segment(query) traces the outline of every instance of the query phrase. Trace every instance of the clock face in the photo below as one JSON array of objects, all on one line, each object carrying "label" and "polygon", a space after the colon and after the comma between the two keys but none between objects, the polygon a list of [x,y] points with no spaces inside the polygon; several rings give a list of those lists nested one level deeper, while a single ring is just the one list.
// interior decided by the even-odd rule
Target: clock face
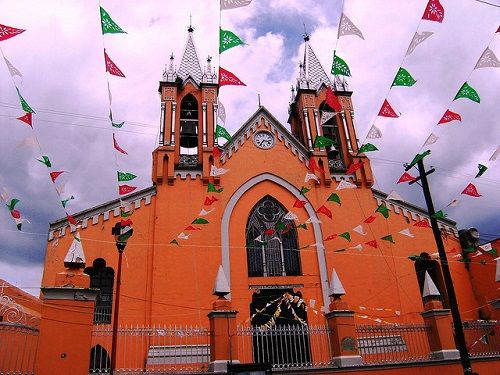
[{"label": "clock face", "polygon": [[260,131],[256,133],[255,132],[253,139],[255,145],[260,148],[265,149],[269,149],[273,147],[274,145],[275,140],[273,134],[267,131]]}]

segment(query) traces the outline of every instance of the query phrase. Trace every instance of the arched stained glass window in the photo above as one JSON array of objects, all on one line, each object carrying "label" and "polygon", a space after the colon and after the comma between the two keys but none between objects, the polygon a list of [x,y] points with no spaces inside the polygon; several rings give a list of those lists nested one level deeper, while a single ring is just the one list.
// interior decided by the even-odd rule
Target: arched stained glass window
[{"label": "arched stained glass window", "polygon": [[246,228],[246,237],[248,270],[249,276],[288,276],[301,274],[300,260],[297,233],[293,220],[285,219],[287,211],[275,198],[267,195],[254,206],[249,216]]}]

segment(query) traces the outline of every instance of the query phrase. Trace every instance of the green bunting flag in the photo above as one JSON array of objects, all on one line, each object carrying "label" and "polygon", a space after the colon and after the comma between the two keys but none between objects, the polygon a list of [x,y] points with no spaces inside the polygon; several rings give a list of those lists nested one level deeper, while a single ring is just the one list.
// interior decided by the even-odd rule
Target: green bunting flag
[{"label": "green bunting flag", "polygon": [[65,208],[66,208],[67,203],[71,200],[75,199],[74,196],[70,196],[72,197],[62,200],[61,199],[61,203],[64,209]]},{"label": "green bunting flag", "polygon": [[333,193],[328,197],[327,201],[332,201],[338,203],[340,205],[341,205],[341,201],[339,195],[335,193]]},{"label": "green bunting flag", "polygon": [[308,230],[307,226],[304,222],[304,224],[300,224],[296,226],[297,229],[300,228],[307,230]]},{"label": "green bunting flag", "polygon": [[237,35],[230,31],[226,30],[220,29],[220,36],[219,53],[221,53],[233,47],[244,44],[244,43]]},{"label": "green bunting flag", "polygon": [[361,146],[358,151],[358,154],[363,153],[369,152],[372,151],[377,151],[378,149],[376,146],[370,143],[366,143]]},{"label": "green bunting flag", "polygon": [[380,239],[393,243],[391,244],[395,244],[394,240],[393,239],[392,235],[388,235],[383,237]]},{"label": "green bunting flag", "polygon": [[480,98],[476,90],[471,87],[467,82],[465,82],[460,89],[453,100],[455,100],[461,98],[467,98],[475,102],[480,103]]},{"label": "green bunting flag", "polygon": [[420,160],[424,159],[425,157],[431,153],[431,151],[429,150],[426,151],[420,154],[417,154],[408,166],[407,168],[410,168],[417,164]]},{"label": "green bunting flag", "polygon": [[338,56],[334,54],[334,58],[331,71],[332,74],[335,75],[351,76],[350,70],[346,62]]},{"label": "green bunting flag", "polygon": [[376,210],[375,212],[379,212],[380,213],[386,218],[390,217],[389,216],[389,211],[387,207],[384,204],[380,204]]},{"label": "green bunting flag", "polygon": [[221,188],[217,189],[215,185],[209,182],[208,184],[208,188],[207,192],[211,192],[220,193],[223,191],[223,188]]},{"label": "green bunting flag", "polygon": [[413,86],[416,82],[416,81],[410,74],[407,70],[401,67],[398,72],[392,84],[392,86],[409,86],[407,87]]},{"label": "green bunting flag", "polygon": [[127,33],[117,25],[106,11],[104,8],[100,7],[101,22],[102,30],[102,34],[113,33]]},{"label": "green bunting flag", "polygon": [[447,215],[441,210],[437,211],[439,212],[434,213],[431,217],[437,219],[444,219]]},{"label": "green bunting flag", "polygon": [[16,198],[12,198],[10,202],[5,205],[8,207],[9,211],[15,210],[14,209],[16,205],[16,204],[20,202],[20,200]]},{"label": "green bunting flag", "polygon": [[24,112],[29,113],[35,113],[35,112],[29,105],[25,100],[20,93],[19,89],[16,86],[16,89],[21,105]]},{"label": "green bunting flag", "polygon": [[223,127],[219,125],[216,125],[215,138],[219,138],[220,137],[224,138],[228,141],[230,142],[232,139],[232,138],[228,131]]},{"label": "green bunting flag", "polygon": [[317,136],[314,143],[314,148],[317,148],[328,147],[335,144],[335,142],[331,139],[324,136]]},{"label": "green bunting flag", "polygon": [[126,123],[124,122],[118,123],[112,122],[112,126],[116,128],[120,128]]},{"label": "green bunting flag", "polygon": [[180,246],[177,240],[176,239],[172,239],[174,240],[170,241],[170,244],[174,244],[175,245]]},{"label": "green bunting flag", "polygon": [[413,261],[419,260],[421,259],[419,255],[412,255],[408,256],[408,260],[409,259]]},{"label": "green bunting flag", "polygon": [[201,218],[197,218],[190,224],[208,224],[209,222],[208,220]]},{"label": "green bunting flag", "polygon": [[48,167],[49,169],[52,165],[48,156],[43,155],[42,158],[43,159],[38,159],[36,160],[42,163]]},{"label": "green bunting flag", "polygon": [[286,224],[283,222],[278,222],[275,226],[276,229],[279,230],[284,230],[286,228]]},{"label": "green bunting flag", "polygon": [[300,195],[304,195],[311,190],[306,187],[302,186],[300,191]]},{"label": "green bunting flag", "polygon": [[481,176],[485,173],[488,168],[487,166],[480,164],[478,164],[478,168],[479,170],[475,177],[476,178],[480,177]]},{"label": "green bunting flag", "polygon": [[117,171],[117,175],[118,181],[122,182],[125,181],[129,181],[135,179],[137,176],[131,173]]},{"label": "green bunting flag", "polygon": [[129,212],[126,212],[122,210],[120,212],[120,216],[121,218],[125,218],[131,216],[133,212],[131,209]]},{"label": "green bunting flag", "polygon": [[351,238],[349,232],[345,232],[341,234],[339,234],[339,237],[343,237],[344,238],[349,242],[351,242]]}]

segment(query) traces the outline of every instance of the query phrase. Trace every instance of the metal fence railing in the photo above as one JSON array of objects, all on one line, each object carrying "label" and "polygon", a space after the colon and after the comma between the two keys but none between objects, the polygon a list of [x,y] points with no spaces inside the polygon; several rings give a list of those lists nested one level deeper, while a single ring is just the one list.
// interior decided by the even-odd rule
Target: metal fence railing
[{"label": "metal fence railing", "polygon": [[243,363],[271,363],[275,369],[293,368],[324,367],[330,365],[331,353],[328,328],[324,326],[300,325],[285,325],[283,326],[277,326],[267,329],[263,329],[258,327],[244,326],[239,326],[237,331],[238,347],[238,359]]},{"label": "metal fence railing", "polygon": [[0,374],[10,374],[23,375],[34,374],[34,368],[38,339],[39,330],[36,328],[17,323],[4,322],[0,322]]},{"label": "metal fence railing", "polygon": [[[137,374],[145,372],[161,373],[168,372],[207,372],[210,358],[210,334],[206,328],[190,326],[164,326],[123,326],[118,328],[117,333],[116,371],[129,374]],[[91,358],[89,368],[89,374],[99,373],[104,374],[109,373],[112,339],[112,327],[108,325],[96,325],[93,330],[92,339]]]},{"label": "metal fence railing", "polygon": [[496,321],[464,321],[463,324],[464,334],[469,354],[469,357],[475,358],[480,357],[485,357],[500,356],[500,323]]},{"label": "metal fence railing", "polygon": [[423,324],[413,324],[395,325],[360,325],[356,327],[357,337],[359,352],[362,357],[365,364],[394,363],[399,363],[421,361],[427,361],[430,357],[430,351],[428,337],[431,328]]}]

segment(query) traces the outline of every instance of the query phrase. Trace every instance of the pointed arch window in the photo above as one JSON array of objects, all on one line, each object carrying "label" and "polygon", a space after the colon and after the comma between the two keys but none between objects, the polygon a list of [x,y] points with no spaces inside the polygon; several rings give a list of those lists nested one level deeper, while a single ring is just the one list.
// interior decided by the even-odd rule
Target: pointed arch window
[{"label": "pointed arch window", "polygon": [[300,275],[301,271],[297,232],[293,221],[284,218],[287,212],[283,205],[274,198],[267,195],[256,204],[251,211],[247,222],[246,231],[248,274],[253,277],[262,276],[283,276]]},{"label": "pointed arch window", "polygon": [[323,136],[333,140],[335,142],[335,146],[330,146],[327,150],[327,154],[328,158],[329,168],[332,172],[345,170],[345,164],[343,159],[342,146],[336,116],[331,108],[323,101],[319,107],[322,121],[322,124],[321,124]]},{"label": "pointed arch window", "polygon": [[198,146],[198,102],[192,94],[188,94],[183,98],[181,102],[180,115],[180,146],[183,148],[190,149]]},{"label": "pointed arch window", "polygon": [[111,324],[113,294],[114,278],[114,269],[106,266],[106,261],[102,258],[98,258],[94,260],[92,267],[85,268],[84,272],[90,276],[90,288],[99,289],[99,294],[95,304],[94,315],[94,324]]}]

